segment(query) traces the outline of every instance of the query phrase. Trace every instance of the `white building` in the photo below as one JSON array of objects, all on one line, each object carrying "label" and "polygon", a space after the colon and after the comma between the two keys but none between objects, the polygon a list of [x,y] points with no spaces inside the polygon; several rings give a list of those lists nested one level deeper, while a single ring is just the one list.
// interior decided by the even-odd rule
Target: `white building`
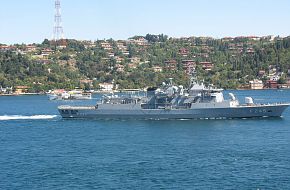
[{"label": "white building", "polygon": [[101,83],[99,84],[101,91],[105,92],[109,92],[113,91],[114,85],[113,83]]},{"label": "white building", "polygon": [[277,81],[281,78],[280,77],[279,75],[273,75],[275,76],[270,76],[270,80],[273,81]]},{"label": "white building", "polygon": [[249,81],[250,85],[250,88],[255,90],[259,89],[263,89],[263,85],[264,86],[262,81],[257,79],[252,80],[254,81]]}]

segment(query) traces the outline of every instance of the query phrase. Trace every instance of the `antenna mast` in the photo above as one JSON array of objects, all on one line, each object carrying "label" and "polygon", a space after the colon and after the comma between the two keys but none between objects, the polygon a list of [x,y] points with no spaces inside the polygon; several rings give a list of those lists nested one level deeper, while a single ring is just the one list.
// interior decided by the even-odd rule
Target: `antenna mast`
[{"label": "antenna mast", "polygon": [[61,11],[61,7],[60,0],[55,0],[55,11],[54,24],[53,35],[53,39],[56,45],[62,45],[62,41],[64,41],[64,34],[62,24]]}]

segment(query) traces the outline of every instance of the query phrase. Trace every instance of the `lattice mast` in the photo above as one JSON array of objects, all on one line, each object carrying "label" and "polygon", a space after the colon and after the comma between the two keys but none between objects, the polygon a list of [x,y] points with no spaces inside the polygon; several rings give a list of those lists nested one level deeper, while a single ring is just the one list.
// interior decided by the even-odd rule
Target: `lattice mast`
[{"label": "lattice mast", "polygon": [[54,21],[53,38],[54,42],[57,44],[62,41],[64,40],[64,35],[62,23],[61,12],[61,7],[60,0],[55,0],[55,16]]}]

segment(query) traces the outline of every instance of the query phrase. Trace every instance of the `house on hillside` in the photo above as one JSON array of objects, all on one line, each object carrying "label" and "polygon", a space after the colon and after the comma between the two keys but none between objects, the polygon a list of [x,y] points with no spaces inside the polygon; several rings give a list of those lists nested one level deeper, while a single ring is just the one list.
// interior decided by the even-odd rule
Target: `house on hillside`
[{"label": "house on hillside", "polygon": [[132,69],[136,69],[137,68],[137,64],[135,63],[129,63],[128,66],[128,68]]},{"label": "house on hillside", "polygon": [[113,52],[109,52],[107,53],[109,58],[110,56],[111,58],[116,56],[115,55]]},{"label": "house on hillside", "polygon": [[258,75],[260,77],[264,77],[266,73],[266,71],[264,70],[259,70]]},{"label": "house on hillside", "polygon": [[179,54],[184,57],[187,57],[189,53],[189,50],[185,48],[180,48],[179,50]]},{"label": "house on hillside", "polygon": [[49,56],[55,52],[51,49],[49,48],[45,48],[47,49],[42,49],[41,51],[41,55],[43,58],[44,59],[48,59]]},{"label": "house on hillside", "polygon": [[149,44],[147,40],[143,37],[139,37],[135,39],[131,39],[130,38],[129,43],[131,43],[141,46],[148,46]]},{"label": "house on hillside", "polygon": [[163,71],[162,67],[158,66],[156,66],[152,67],[153,71],[156,72],[162,72]]},{"label": "house on hillside", "polygon": [[211,71],[214,65],[212,62],[199,62],[198,64],[202,65],[202,68],[207,71]]},{"label": "house on hillside", "polygon": [[116,61],[116,63],[120,63],[124,61],[124,58],[117,56],[114,57],[114,58]]},{"label": "house on hillside", "polygon": [[126,56],[129,56],[130,52],[126,50],[122,50],[122,54]]},{"label": "house on hillside", "polygon": [[190,75],[195,71],[196,65],[195,61],[193,60],[183,60],[182,62],[183,70],[184,70],[186,74]]},{"label": "house on hillside", "polygon": [[141,58],[137,57],[133,57],[129,59],[131,63],[134,63],[139,64],[141,60]]},{"label": "house on hillside", "polygon": [[225,37],[221,39],[223,42],[229,42],[234,40],[234,38],[232,37]]},{"label": "house on hillside", "polygon": [[16,50],[16,47],[14,46],[0,45],[0,51],[3,51],[1,52],[6,51],[11,51]]},{"label": "house on hillside", "polygon": [[96,43],[94,41],[90,41],[89,39],[89,41],[85,40],[83,42],[82,40],[83,46],[84,44],[85,49],[92,48],[96,47]]},{"label": "house on hillside", "polygon": [[121,41],[118,41],[117,43],[117,47],[118,49],[123,51],[127,51],[128,49],[125,42]]},{"label": "house on hillside", "polygon": [[25,52],[28,53],[33,52],[37,50],[37,47],[34,45],[30,45],[32,44],[28,45],[25,47]]},{"label": "house on hillside", "polygon": [[105,50],[112,50],[113,49],[110,43],[106,42],[102,42],[101,45],[101,47]]},{"label": "house on hillside", "polygon": [[119,72],[124,72],[125,66],[120,64],[117,64],[116,67],[116,71]]},{"label": "house on hillside", "polygon": [[165,66],[167,70],[171,70],[172,71],[177,69],[177,61],[175,60],[167,60],[169,61],[165,61]]}]

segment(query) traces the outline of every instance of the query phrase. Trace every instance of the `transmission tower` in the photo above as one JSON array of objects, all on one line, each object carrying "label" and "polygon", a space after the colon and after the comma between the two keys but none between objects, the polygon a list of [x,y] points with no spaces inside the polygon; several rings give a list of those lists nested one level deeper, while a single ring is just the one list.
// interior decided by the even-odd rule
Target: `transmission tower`
[{"label": "transmission tower", "polygon": [[64,39],[64,34],[62,24],[61,11],[61,7],[60,0],[55,0],[55,11],[54,24],[53,35],[53,39],[56,44],[60,45],[62,45],[58,43],[61,43]]}]

